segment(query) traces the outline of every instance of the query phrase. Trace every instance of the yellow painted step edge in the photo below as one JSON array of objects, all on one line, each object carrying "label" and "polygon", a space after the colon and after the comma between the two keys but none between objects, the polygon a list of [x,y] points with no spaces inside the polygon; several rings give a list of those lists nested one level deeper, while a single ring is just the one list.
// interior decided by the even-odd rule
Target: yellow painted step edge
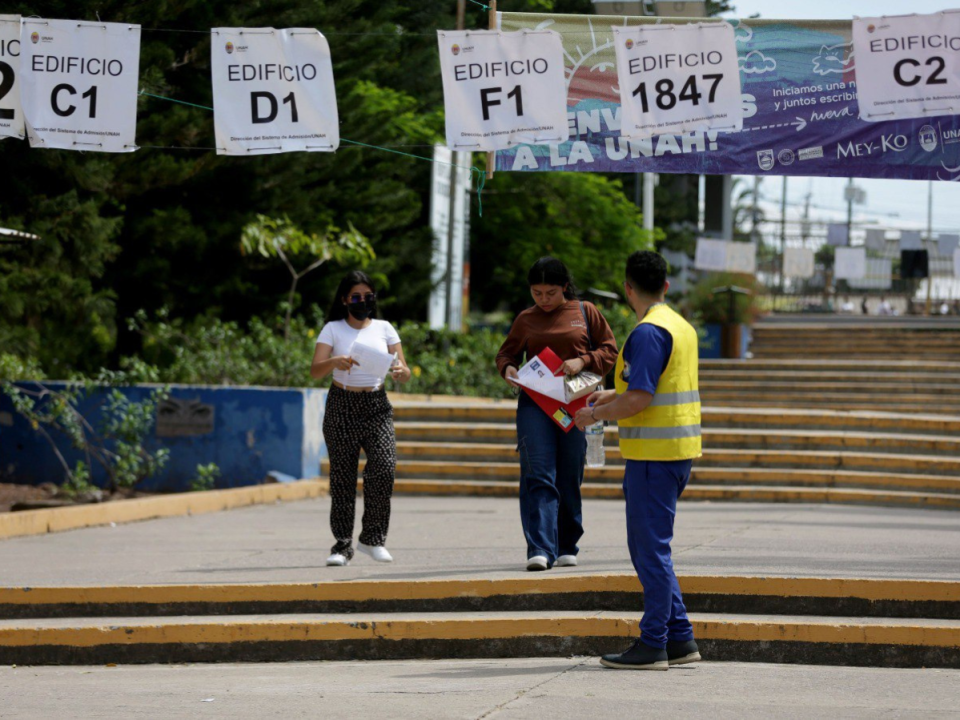
[{"label": "yellow painted step edge", "polygon": [[[433,640],[477,640],[523,637],[632,637],[636,635],[637,616],[609,617],[559,614],[551,617],[515,617],[476,619],[386,619],[358,617],[350,621],[267,619],[248,621],[227,618],[188,622],[181,621],[69,628],[31,627],[0,628],[0,647],[50,646],[73,647],[92,647],[111,645],[177,644],[362,640],[394,641],[428,639]],[[694,615],[691,619],[697,638],[761,642],[799,642],[833,644],[861,644],[954,647],[960,645],[960,627],[947,625],[858,624],[854,621],[796,620],[785,621],[697,619]]]},{"label": "yellow painted step edge", "polygon": [[[302,602],[382,600],[429,600],[466,597],[481,598],[506,595],[582,593],[640,593],[641,587],[636,576],[631,573],[525,578],[438,580],[367,580],[282,584],[155,585],[141,586],[14,588],[0,588],[0,604],[26,606],[74,604],[117,604],[132,603],[158,605],[182,603]],[[685,594],[705,594],[780,597],[855,598],[869,600],[960,602],[960,582],[909,580],[681,575],[679,581]]]},{"label": "yellow painted step edge", "polygon": [[316,479],[283,484],[270,484],[230,489],[168,495],[70,507],[8,513],[0,513],[0,539],[34,535],[107,525],[114,523],[119,524],[159,518],[202,514],[279,501],[292,501],[325,496],[329,491],[329,481]]}]

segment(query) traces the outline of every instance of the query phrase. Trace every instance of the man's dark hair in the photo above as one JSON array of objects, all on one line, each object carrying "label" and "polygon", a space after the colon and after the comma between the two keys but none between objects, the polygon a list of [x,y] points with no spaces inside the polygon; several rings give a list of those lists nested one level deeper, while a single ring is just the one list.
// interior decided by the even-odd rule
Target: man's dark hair
[{"label": "man's dark hair", "polygon": [[626,274],[628,282],[638,291],[649,296],[658,297],[663,290],[667,279],[667,264],[665,260],[660,254],[650,251],[637,251],[630,255],[627,261]]}]

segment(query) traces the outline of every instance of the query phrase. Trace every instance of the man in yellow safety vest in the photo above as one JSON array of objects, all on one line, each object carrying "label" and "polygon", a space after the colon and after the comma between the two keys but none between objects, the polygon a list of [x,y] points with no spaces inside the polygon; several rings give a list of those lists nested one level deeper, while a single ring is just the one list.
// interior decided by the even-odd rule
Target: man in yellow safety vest
[{"label": "man in yellow safety vest", "polygon": [[667,667],[701,660],[673,567],[670,548],[678,499],[689,481],[693,459],[701,456],[701,416],[698,379],[698,335],[692,326],[665,303],[667,266],[661,254],[642,250],[628,257],[624,287],[627,301],[636,313],[638,324],[621,350],[615,370],[615,389],[593,393],[587,407],[577,413],[576,422],[582,429],[601,420],[618,420],[620,451],[626,463],[623,485],[626,508],[628,544],[631,558],[644,590],[644,614],[640,625],[641,637],[623,653],[603,656],[600,663],[611,668],[667,671]]}]

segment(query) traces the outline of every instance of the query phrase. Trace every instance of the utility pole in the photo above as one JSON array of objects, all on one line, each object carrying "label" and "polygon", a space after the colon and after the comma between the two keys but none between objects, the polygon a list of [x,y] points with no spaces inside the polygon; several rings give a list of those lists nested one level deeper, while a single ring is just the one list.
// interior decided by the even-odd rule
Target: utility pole
[{"label": "utility pole", "polygon": [[787,212],[787,183],[788,179],[785,174],[783,178],[781,210],[780,258],[779,291],[781,299],[784,293],[785,281],[784,275],[785,265],[784,259],[785,255]]},{"label": "utility pole", "polygon": [[[447,328],[458,332],[462,330],[461,322],[453,316],[453,274],[454,254],[455,220],[457,212],[457,203],[462,202],[463,199],[458,192],[458,176],[460,172],[458,151],[451,152],[450,186],[448,218],[448,228],[445,279],[445,312]],[[458,0],[457,7],[457,30],[463,30],[465,26],[465,20],[466,0]]]},{"label": "utility pole", "polygon": [[[927,243],[928,253],[931,246],[932,240],[933,214],[933,181],[928,182],[928,212],[927,235]],[[931,312],[932,298],[932,286],[933,282],[932,271],[932,263],[928,262],[927,293],[925,308],[925,316],[930,316]]]}]

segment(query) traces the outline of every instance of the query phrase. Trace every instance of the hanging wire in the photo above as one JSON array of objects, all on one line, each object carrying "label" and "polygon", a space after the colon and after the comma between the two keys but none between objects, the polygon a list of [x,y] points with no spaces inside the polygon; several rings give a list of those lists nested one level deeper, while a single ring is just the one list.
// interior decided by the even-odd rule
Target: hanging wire
[{"label": "hanging wire", "polygon": [[[381,146],[355,141],[345,138],[341,138],[341,142],[426,161],[442,165],[457,167],[461,166],[427,157],[397,150],[387,146]],[[138,94],[149,97],[209,111],[213,111],[212,107],[197,104],[169,97],[149,93],[141,89]],[[470,166],[471,173],[477,176],[478,215],[482,218],[482,191],[485,184],[485,171],[474,166]],[[206,148],[166,146],[146,146],[136,146],[142,148],[165,149],[203,150],[215,150],[218,148]],[[432,147],[420,145],[399,145],[395,147]]]}]

